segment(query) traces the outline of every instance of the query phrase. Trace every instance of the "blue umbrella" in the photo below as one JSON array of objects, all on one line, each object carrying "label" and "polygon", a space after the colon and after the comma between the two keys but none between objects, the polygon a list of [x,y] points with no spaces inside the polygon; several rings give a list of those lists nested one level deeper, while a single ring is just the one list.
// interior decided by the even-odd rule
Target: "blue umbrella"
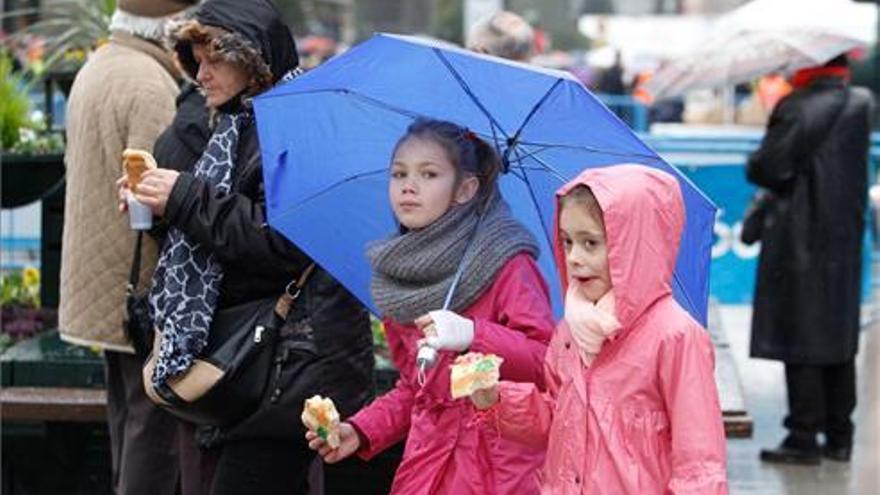
[{"label": "blue umbrella", "polygon": [[375,313],[369,290],[370,268],[364,255],[365,243],[393,234],[396,227],[387,196],[388,167],[394,144],[413,120],[421,116],[457,122],[494,143],[510,168],[501,178],[501,190],[517,217],[528,226],[543,245],[539,263],[551,286],[554,309],[559,316],[562,308],[551,246],[555,190],[585,168],[627,162],[655,167],[673,174],[680,180],[686,207],[686,223],[674,276],[673,288],[676,299],[699,321],[706,322],[710,254],[715,207],[691,182],[657,155],[571,75],[477,54],[448,45],[399,35],[378,34],[314,70],[255,99],[254,106],[262,152],[269,222],[333,275]]}]

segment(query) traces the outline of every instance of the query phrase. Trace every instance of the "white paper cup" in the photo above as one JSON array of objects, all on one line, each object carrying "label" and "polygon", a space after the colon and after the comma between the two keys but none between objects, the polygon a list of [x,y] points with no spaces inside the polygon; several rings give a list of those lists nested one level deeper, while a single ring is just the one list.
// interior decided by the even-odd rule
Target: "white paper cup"
[{"label": "white paper cup", "polygon": [[136,200],[133,195],[129,195],[127,201],[130,219],[130,227],[134,230],[149,230],[152,226],[153,215],[149,207]]}]

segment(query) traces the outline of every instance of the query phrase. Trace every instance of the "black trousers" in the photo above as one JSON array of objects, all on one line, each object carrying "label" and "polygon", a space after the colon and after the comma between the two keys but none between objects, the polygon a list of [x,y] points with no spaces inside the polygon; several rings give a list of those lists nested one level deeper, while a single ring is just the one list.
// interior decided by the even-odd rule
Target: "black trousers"
[{"label": "black trousers", "polygon": [[292,442],[288,440],[249,440],[225,443],[215,451],[216,459],[210,491],[211,495],[241,495],[250,494],[273,495],[304,495],[308,493],[310,466],[315,456],[315,452],[309,449],[304,442]]},{"label": "black trousers", "polygon": [[177,420],[153,404],[145,394],[142,377],[142,367],[143,359],[131,354],[105,351],[107,394],[107,416],[111,449],[113,490],[116,495],[172,495],[176,493],[178,483]]},{"label": "black trousers", "polygon": [[855,362],[852,360],[842,364],[820,366],[816,365],[785,364],[785,370],[788,393],[789,412],[784,424],[789,429],[793,441],[808,444],[815,444],[816,433],[824,431],[827,443],[837,447],[852,446],[854,426],[850,417],[856,406],[856,385]]}]

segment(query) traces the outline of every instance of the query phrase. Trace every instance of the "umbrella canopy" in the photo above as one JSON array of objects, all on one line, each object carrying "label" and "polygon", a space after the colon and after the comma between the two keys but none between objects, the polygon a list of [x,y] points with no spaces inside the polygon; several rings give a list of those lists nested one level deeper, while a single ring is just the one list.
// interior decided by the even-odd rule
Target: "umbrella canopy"
[{"label": "umbrella canopy", "polygon": [[543,246],[539,264],[550,284],[555,309],[559,315],[562,307],[550,243],[555,190],[585,168],[622,163],[640,163],[674,173],[682,186],[687,218],[673,284],[674,296],[699,320],[705,323],[708,294],[708,272],[715,207],[693,184],[663,160],[569,74],[515,63],[458,49],[445,44],[401,36],[379,34],[316,69],[255,99],[254,104],[263,159],[269,222],[318,262],[375,312],[369,292],[371,270],[364,255],[365,243],[391,235],[397,229],[387,196],[388,169],[394,144],[413,120],[421,116],[457,122],[493,143],[509,163],[509,171],[501,177],[501,190],[517,217],[529,227]]},{"label": "umbrella canopy", "polygon": [[714,26],[714,35],[701,43],[693,52],[660,67],[644,88],[656,99],[680,95],[690,90],[735,85],[771,73],[791,73],[801,68],[820,65],[841,54],[856,48],[864,48],[870,43],[876,17],[876,6],[858,5],[846,0],[755,0],[718,19]]},{"label": "umbrella canopy", "polygon": [[821,29],[848,35],[870,45],[876,41],[877,6],[870,3],[858,3],[851,0],[753,0],[719,17],[713,26],[713,30],[719,34],[728,34],[745,30],[803,28]]}]

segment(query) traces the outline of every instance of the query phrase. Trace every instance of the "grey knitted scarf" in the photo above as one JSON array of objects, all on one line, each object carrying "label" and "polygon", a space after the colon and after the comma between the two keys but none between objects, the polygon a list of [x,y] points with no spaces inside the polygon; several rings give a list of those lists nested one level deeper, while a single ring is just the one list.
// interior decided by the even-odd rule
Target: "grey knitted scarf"
[{"label": "grey knitted scarf", "polygon": [[[448,309],[460,312],[473,304],[492,283],[496,275],[510,258],[524,251],[537,258],[539,248],[535,238],[512,214],[509,205],[496,193],[489,202],[481,221],[476,201],[453,207],[439,219],[427,227],[371,243],[367,249],[367,256],[373,268],[371,290],[374,301],[384,317],[390,317],[399,322],[408,323],[432,310],[442,309],[445,298],[460,263],[466,263]],[[474,240],[467,246],[472,234]]]}]

